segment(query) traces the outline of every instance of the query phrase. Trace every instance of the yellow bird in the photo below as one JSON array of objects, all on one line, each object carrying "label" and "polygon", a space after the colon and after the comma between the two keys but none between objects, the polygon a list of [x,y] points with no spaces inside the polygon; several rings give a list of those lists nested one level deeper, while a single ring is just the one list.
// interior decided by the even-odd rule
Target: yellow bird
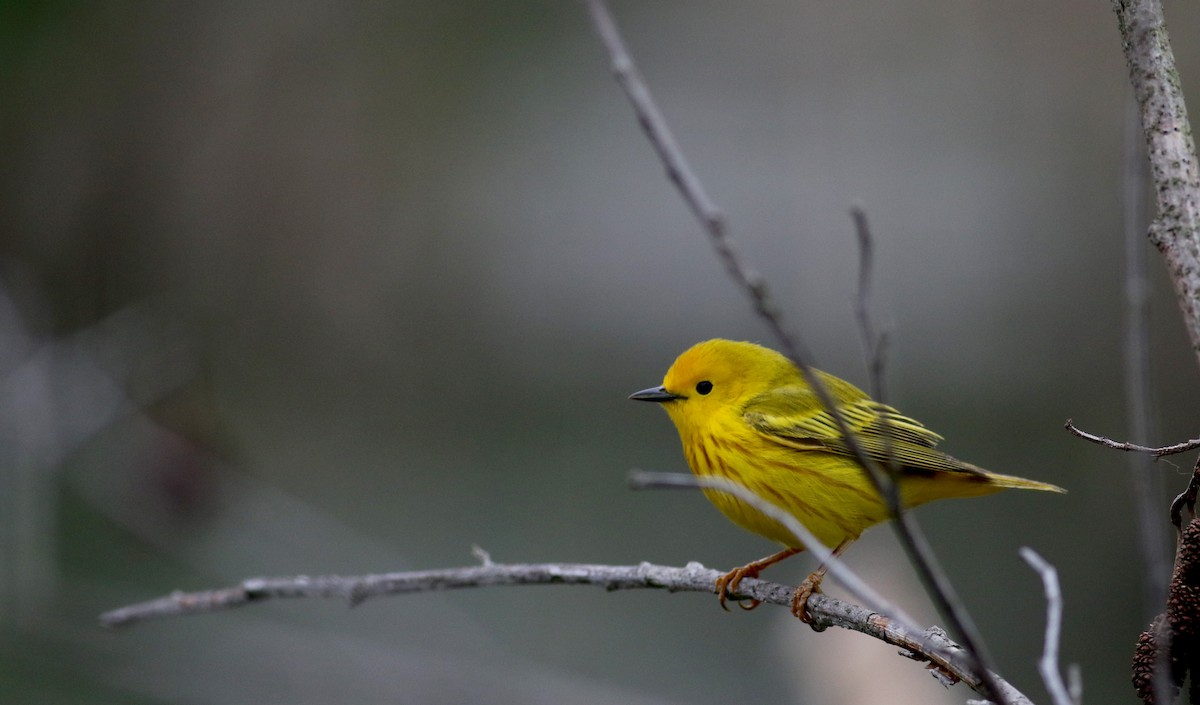
[{"label": "yellow bird", "polygon": [[[800,372],[785,355],[753,343],[715,339],[697,344],[676,358],[660,386],[636,392],[629,399],[661,403],[678,429],[688,465],[696,475],[725,477],[793,516],[838,555],[868,527],[889,518],[888,510],[846,443],[834,420]],[[1065,492],[1055,485],[994,473],[956,459],[935,448],[942,437],[888,406],[875,401],[850,383],[816,370],[864,453],[885,467],[896,467],[901,500],[907,508],[938,499],[981,496],[1009,488]],[[801,542],[779,522],[726,493],[705,488],[705,495],[726,517],[745,529],[786,546],[784,550],[731,571],[718,580],[716,587],[722,607],[744,577],[757,577],[761,570],[803,550]],[[826,567],[821,566],[798,589],[792,611],[807,622],[804,606],[808,596],[818,589]]]}]

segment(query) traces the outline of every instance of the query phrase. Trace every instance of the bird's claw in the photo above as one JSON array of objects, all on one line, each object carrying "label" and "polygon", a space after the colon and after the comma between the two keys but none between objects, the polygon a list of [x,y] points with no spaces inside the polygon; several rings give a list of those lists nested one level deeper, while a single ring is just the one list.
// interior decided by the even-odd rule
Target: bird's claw
[{"label": "bird's claw", "polygon": [[812,573],[801,583],[794,594],[791,609],[793,615],[802,622],[809,625],[815,631],[824,631],[825,627],[816,625],[807,608],[807,601],[812,595],[821,593],[820,585],[825,575],[822,571]]},{"label": "bird's claw", "polygon": [[[734,595],[743,579],[747,577],[754,578],[758,577],[758,570],[751,566],[742,566],[722,575],[717,579],[715,587],[719,597],[719,602],[723,610],[729,611],[725,601]],[[738,606],[747,611],[756,608],[762,601],[753,598],[737,599]]]}]

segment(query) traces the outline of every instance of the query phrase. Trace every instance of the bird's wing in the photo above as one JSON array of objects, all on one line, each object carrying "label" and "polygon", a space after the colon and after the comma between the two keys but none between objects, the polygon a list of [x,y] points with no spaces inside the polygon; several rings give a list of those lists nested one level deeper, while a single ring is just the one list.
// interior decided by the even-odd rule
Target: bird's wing
[{"label": "bird's wing", "polygon": [[[875,461],[886,464],[894,460],[906,471],[915,473],[944,471],[983,474],[982,470],[938,451],[935,447],[942,438],[918,422],[901,414],[892,407],[876,402],[863,395],[844,402],[839,409],[846,423],[854,433],[862,450]],[[811,390],[797,385],[775,389],[752,399],[744,408],[744,417],[749,425],[775,442],[801,450],[823,450],[845,456],[854,455],[833,418]]]}]

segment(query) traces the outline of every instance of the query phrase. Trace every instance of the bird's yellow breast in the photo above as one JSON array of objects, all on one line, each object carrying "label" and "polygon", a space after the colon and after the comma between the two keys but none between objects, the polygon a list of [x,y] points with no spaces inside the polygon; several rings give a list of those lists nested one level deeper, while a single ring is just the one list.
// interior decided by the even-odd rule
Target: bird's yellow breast
[{"label": "bird's yellow breast", "polygon": [[[791,514],[828,547],[833,547],[845,540],[857,538],[862,531],[886,517],[886,510],[856,463],[819,450],[805,451],[784,447],[770,441],[751,429],[738,417],[680,434],[686,461],[696,475],[724,477],[745,487],[759,497]],[[718,490],[705,490],[706,497],[728,518],[745,529],[789,547],[801,548],[803,544],[780,523],[740,500]]]}]

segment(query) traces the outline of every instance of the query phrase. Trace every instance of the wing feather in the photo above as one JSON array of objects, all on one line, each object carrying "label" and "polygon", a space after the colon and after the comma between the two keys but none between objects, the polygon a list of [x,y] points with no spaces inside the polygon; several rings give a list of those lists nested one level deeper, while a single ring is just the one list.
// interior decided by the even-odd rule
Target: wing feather
[{"label": "wing feather", "polygon": [[[874,401],[848,383],[841,382],[846,389],[839,388],[830,390],[846,400],[839,408],[847,424],[854,433],[864,452],[876,462],[886,463],[894,459],[905,471],[916,474],[949,472],[980,476],[988,475],[981,469],[958,460],[936,449],[942,437],[891,407]],[[777,388],[751,399],[742,414],[749,425],[775,442],[800,450],[822,450],[850,457],[854,456],[832,416],[821,404],[814,392],[803,386],[788,386]]]}]

